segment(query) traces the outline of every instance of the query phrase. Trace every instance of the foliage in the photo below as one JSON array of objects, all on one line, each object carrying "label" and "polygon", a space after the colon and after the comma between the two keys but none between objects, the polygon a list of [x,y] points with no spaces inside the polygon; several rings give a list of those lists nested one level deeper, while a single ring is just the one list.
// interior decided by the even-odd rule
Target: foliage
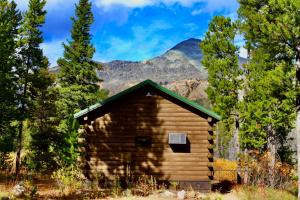
[{"label": "foliage", "polygon": [[24,121],[32,118],[32,112],[35,108],[34,104],[40,91],[45,90],[48,88],[50,81],[50,77],[45,73],[48,69],[48,61],[39,45],[43,42],[42,33],[40,29],[43,24],[44,24],[46,11],[43,9],[46,3],[46,0],[30,0],[28,9],[25,13],[21,23],[18,41],[18,63],[16,67],[15,72],[17,78],[17,90],[20,91],[16,93],[18,108],[17,116],[16,120],[19,122],[18,127],[16,162],[16,175],[18,176],[20,169],[20,165],[21,161],[20,156],[21,155],[24,126]]},{"label": "foliage", "polygon": [[67,195],[72,193],[76,191],[78,189],[82,187],[83,183],[84,177],[81,171],[75,168],[71,167],[66,167],[68,168],[63,167],[52,173],[51,178],[55,180],[56,180],[58,185],[60,189],[60,191],[63,195]]},{"label": "foliage", "polygon": [[237,170],[238,164],[236,161],[232,161],[224,159],[216,159],[214,162],[214,179],[220,181],[227,181],[236,182],[237,180]]},{"label": "foliage", "polygon": [[14,74],[14,69],[16,66],[17,57],[16,56],[16,52],[17,44],[16,39],[18,34],[18,30],[21,18],[21,14],[17,9],[14,1],[0,0],[0,65],[0,108],[0,168],[4,170],[7,166],[7,162],[6,164],[5,161],[9,152],[14,150],[15,127],[11,122],[16,116],[15,94],[17,90],[16,83],[16,78]]},{"label": "foliage", "polygon": [[230,154],[231,159],[236,159],[239,150],[238,141],[238,120],[239,114],[238,110],[239,108],[238,101],[239,103],[238,95],[241,88],[241,82],[240,77],[242,72],[238,64],[238,47],[233,44],[238,30],[238,23],[232,22],[230,18],[226,18],[222,16],[215,16],[209,24],[209,28],[205,35],[204,39],[200,45],[203,55],[202,64],[208,71],[208,79],[209,85],[206,91],[210,100],[213,105],[213,109],[223,117],[222,123],[224,126],[224,130],[230,135],[231,131],[234,130],[234,146],[235,152]]},{"label": "foliage", "polygon": [[232,110],[236,107],[238,100],[238,91],[241,82],[238,80],[238,76],[241,75],[241,72],[238,65],[238,56],[237,58],[238,48],[234,44],[234,39],[236,35],[237,28],[235,23],[231,22],[230,18],[226,18],[221,16],[215,16],[210,23],[208,32],[206,34],[204,39],[201,43],[201,48],[203,52],[203,56],[202,63],[208,71],[208,76],[209,85],[207,91],[209,98],[214,105],[213,109],[223,117],[228,119],[232,113]]},{"label": "foliage", "polygon": [[136,181],[132,184],[132,191],[134,195],[143,196],[147,196],[152,193],[156,190],[158,189],[158,184],[156,179],[152,176],[142,175],[143,176],[139,176]]},{"label": "foliage", "polygon": [[87,85],[90,89],[91,92],[96,92],[98,89],[96,82],[100,80],[97,78],[95,69],[100,69],[100,65],[92,60],[95,50],[91,43],[90,27],[94,20],[93,15],[91,11],[91,3],[89,3],[89,0],[80,0],[75,10],[76,17],[72,17],[73,27],[71,31],[71,36],[72,40],[68,41],[68,45],[64,44],[65,51],[64,52],[64,57],[58,60],[58,64],[60,68],[59,76],[62,87],[73,85],[80,85],[82,86]]},{"label": "foliage", "polygon": [[73,114],[79,109],[83,109],[96,102],[106,97],[107,93],[106,91],[100,90],[97,84],[100,81],[96,74],[96,70],[101,68],[100,65],[92,60],[95,50],[91,42],[90,27],[93,21],[93,15],[91,11],[91,3],[87,0],[80,0],[76,6],[75,13],[76,17],[71,18],[73,25],[71,33],[71,41],[68,41],[68,44],[64,44],[64,56],[57,61],[60,69],[59,77],[58,81],[60,86],[59,89],[59,99],[56,103],[58,110],[58,117],[60,118],[61,122],[58,129],[63,138],[61,149],[59,149],[63,165],[69,166],[75,164],[77,159],[78,154],[77,150],[78,144],[77,140],[78,134],[78,126],[75,126],[73,119]]},{"label": "foliage", "polygon": [[[240,162],[240,169],[242,173],[243,178],[248,182],[245,183],[252,185],[268,187],[273,186],[270,180],[271,180],[269,172],[269,163],[272,158],[271,152],[266,152],[262,153],[258,151],[253,151],[242,156]],[[275,166],[275,188],[285,189],[285,186],[293,182],[292,178],[294,175],[294,167],[286,163],[283,163],[277,160]]]},{"label": "foliage", "polygon": [[238,12],[242,23],[241,27],[246,41],[246,48],[248,49],[250,58],[249,62],[244,66],[247,72],[247,76],[245,80],[246,90],[245,101],[243,105],[243,121],[241,133],[242,143],[243,148],[248,149],[259,149],[264,152],[267,148],[270,153],[269,173],[274,175],[276,161],[275,157],[278,149],[285,150],[287,155],[290,152],[285,144],[288,134],[294,126],[296,109],[297,81],[296,71],[299,66],[300,57],[299,40],[299,11],[300,5],[299,1],[281,0],[270,0],[257,2],[250,0],[241,0]]},{"label": "foliage", "polygon": [[32,121],[30,125],[31,138],[28,146],[29,154],[26,163],[30,170],[41,171],[47,171],[56,169],[58,166],[58,160],[59,160],[57,151],[58,145],[61,140],[61,137],[58,133],[57,127],[59,123],[57,116],[57,112],[55,104],[57,100],[58,96],[58,92],[56,88],[47,88],[47,89],[40,91],[35,104],[35,109],[32,115]]},{"label": "foliage", "polygon": [[79,155],[79,151],[78,148],[79,146],[78,141],[79,131],[78,133],[79,125],[79,124],[76,119],[73,118],[73,116],[70,116],[69,119],[61,120],[60,122],[60,126],[58,127],[58,131],[62,133],[63,138],[59,143],[58,147],[57,145],[57,150],[59,154],[61,160],[59,162],[60,166],[71,166],[75,164]]}]

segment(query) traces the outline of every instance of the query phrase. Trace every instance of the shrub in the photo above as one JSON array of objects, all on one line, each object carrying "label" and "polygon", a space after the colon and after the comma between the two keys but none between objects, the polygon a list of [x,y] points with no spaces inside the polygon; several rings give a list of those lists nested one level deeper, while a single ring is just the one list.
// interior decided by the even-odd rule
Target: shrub
[{"label": "shrub", "polygon": [[[276,160],[274,171],[272,174],[273,177],[271,178],[269,162],[270,162],[270,152],[259,153],[258,151],[253,151],[248,154],[241,156],[240,163],[241,173],[244,180],[246,184],[255,185],[265,186],[269,187],[269,186],[277,188],[285,188],[287,184],[289,184],[293,181],[293,177],[294,173],[293,166],[286,163],[283,163],[278,160]],[[273,178],[274,182],[273,185],[270,180]]]},{"label": "shrub", "polygon": [[60,192],[64,194],[65,195],[67,195],[75,191],[83,186],[84,176],[81,172],[81,171],[75,168],[71,167],[66,167],[68,168],[62,168],[54,172],[53,173],[51,176],[52,179],[56,180],[60,189]]},{"label": "shrub", "polygon": [[143,196],[147,196],[157,189],[158,189],[158,185],[156,180],[153,176],[141,175],[143,176],[139,176],[132,184],[132,192],[134,195]]},{"label": "shrub", "polygon": [[236,182],[237,178],[237,171],[238,165],[236,161],[231,161],[224,159],[216,159],[214,163],[214,169],[215,173],[214,174],[214,179],[218,180],[219,181],[227,181]]}]

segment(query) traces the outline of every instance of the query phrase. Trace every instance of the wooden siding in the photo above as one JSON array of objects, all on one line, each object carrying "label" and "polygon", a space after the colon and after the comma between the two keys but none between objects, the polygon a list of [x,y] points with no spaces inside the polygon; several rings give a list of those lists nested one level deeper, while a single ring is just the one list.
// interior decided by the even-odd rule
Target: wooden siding
[{"label": "wooden siding", "polygon": [[[94,116],[86,127],[87,129],[85,136],[79,140],[85,145],[80,148],[84,155],[78,160],[83,163],[85,172],[91,177],[101,174],[109,178],[113,178],[117,174],[121,176],[129,172],[136,174],[146,174],[153,175],[160,179],[177,180],[200,180],[209,181],[211,174],[212,150],[212,127],[206,115],[194,112],[170,99],[163,97],[163,95],[150,90],[152,96],[146,96],[148,90],[144,90],[133,94],[123,100],[112,104],[101,111],[98,116]],[[179,150],[175,147],[168,144],[168,133],[173,132],[181,132],[187,134],[188,143],[183,150]],[[141,147],[135,143],[136,136],[147,136],[151,137],[151,147]]]}]

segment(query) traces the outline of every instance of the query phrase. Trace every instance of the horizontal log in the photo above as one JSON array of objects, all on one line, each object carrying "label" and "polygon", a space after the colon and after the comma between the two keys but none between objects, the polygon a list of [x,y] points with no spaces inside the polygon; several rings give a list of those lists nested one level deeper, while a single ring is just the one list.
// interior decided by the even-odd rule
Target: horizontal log
[{"label": "horizontal log", "polygon": [[149,126],[153,127],[166,126],[192,126],[207,127],[211,127],[207,122],[199,121],[183,121],[179,119],[178,120],[158,121],[145,121],[137,119],[138,120],[133,120],[123,121],[113,120],[112,122],[103,120],[100,120],[94,123],[95,125],[103,127],[109,127],[113,125],[115,126],[120,125],[120,126],[125,125],[128,127],[135,127],[133,128],[140,127],[145,127]]},{"label": "horizontal log", "polygon": [[[135,176],[140,176],[145,175],[152,176],[159,180],[168,180],[181,181],[179,180],[185,181],[190,180],[188,181],[193,181],[193,180],[197,181],[201,180],[202,181],[208,181],[212,180],[207,175],[203,175],[185,174],[175,174],[177,175],[171,174],[155,174],[135,173]],[[100,175],[98,171],[89,170],[83,172],[90,174],[90,176],[95,178]],[[116,177],[116,175],[122,176],[123,175],[124,177],[124,174],[105,174],[108,179],[114,180]]]},{"label": "horizontal log", "polygon": [[[94,152],[104,152],[102,153],[109,152],[144,152],[163,153],[174,153],[174,151],[168,146],[160,148],[153,147],[149,148],[137,147],[131,147],[125,146],[127,147],[121,146],[111,146],[113,145],[107,146],[102,146],[100,143],[100,146],[94,146],[90,145],[87,147],[79,147],[79,151],[82,152],[87,152],[85,151]],[[198,153],[203,154],[210,153],[210,152],[207,148],[199,147],[194,147],[190,149],[191,154],[192,153]]]},{"label": "horizontal log", "polygon": [[142,156],[129,159],[123,158],[119,156],[108,156],[99,158],[98,156],[90,156],[88,159],[86,156],[86,159],[94,161],[109,161],[132,162],[142,162],[146,161],[150,162],[157,163],[156,165],[164,161],[165,162],[205,162],[209,162],[208,158],[206,157],[203,158],[189,157],[182,159],[184,158],[170,157],[166,158],[154,157],[150,158]]},{"label": "horizontal log", "polygon": [[186,116],[183,118],[181,113],[179,116],[175,115],[176,116],[172,115],[160,116],[161,117],[154,115],[156,114],[150,115],[141,116],[137,119],[128,118],[124,118],[132,115],[124,115],[123,113],[119,113],[121,114],[111,116],[107,114],[101,117],[97,118],[97,120],[106,121],[104,122],[110,123],[113,121],[125,121],[134,120],[152,122],[157,122],[174,121],[193,122],[207,122],[207,120],[198,116],[199,115],[193,116],[195,115],[190,116]]},{"label": "horizontal log", "polygon": [[207,172],[210,172],[209,168],[205,166],[195,166],[193,165],[188,167],[186,166],[178,165],[174,166],[168,165],[169,166],[152,167],[148,168],[148,166],[134,166],[120,165],[114,166],[116,165],[90,165],[90,166],[92,170],[96,170],[103,171],[103,170],[110,171],[110,172],[116,170],[133,170],[131,171],[140,170],[152,170],[157,172],[162,171],[192,171],[196,174],[200,173],[204,173],[207,174]]},{"label": "horizontal log", "polygon": [[[133,143],[124,143],[120,142],[110,143],[103,143],[96,141],[95,142],[91,142],[86,145],[90,148],[95,148],[101,150],[108,150],[112,149],[116,147],[121,147],[125,148],[129,147],[134,148],[143,148],[143,147],[136,147],[136,144],[132,142]],[[213,146],[214,145],[206,144],[191,143],[190,146],[191,149],[196,148],[204,148],[202,149],[206,152],[205,148],[212,148]],[[144,147],[144,150],[145,149],[150,149],[148,150],[155,148],[170,148],[170,146],[169,144],[157,143],[152,143],[151,146],[151,148]]]},{"label": "horizontal log", "polygon": [[97,152],[93,151],[91,152],[85,152],[89,155],[95,154],[104,156],[115,155],[121,156],[124,155],[130,155],[138,157],[139,156],[145,156],[149,158],[157,156],[157,155],[161,157],[163,153],[163,156],[166,157],[170,157],[185,158],[189,158],[193,157],[202,158],[206,157],[211,154],[207,153],[181,153],[165,152],[161,152],[157,153],[158,152],[145,151],[127,152],[123,151],[123,152],[118,151],[112,152]]},{"label": "horizontal log", "polygon": [[[109,146],[109,144],[114,143],[119,143],[121,141],[124,143],[122,144],[129,143],[134,143],[135,145],[135,139],[133,138],[123,138],[125,139],[117,138],[95,138],[86,141],[89,141],[86,143],[96,143],[101,145],[102,142],[105,146]],[[151,144],[162,144],[169,145],[168,140],[169,139],[151,139]],[[206,145],[210,143],[209,140],[205,139],[201,140],[200,139],[196,142],[198,143],[192,143],[195,144]],[[80,143],[84,143],[86,142],[80,141]],[[192,140],[188,138],[189,140],[190,141],[194,141]]]},{"label": "horizontal log", "polygon": [[[84,139],[83,137],[77,139],[79,142],[83,142],[87,139],[96,140],[96,139],[105,140],[113,139],[114,140],[130,140],[134,139],[138,136],[150,136],[152,140],[157,140],[159,141],[164,140],[168,140],[169,136],[169,134],[168,133],[164,134],[157,134],[137,133],[131,133],[126,134],[123,132],[114,132],[114,134],[106,135],[102,134],[96,134],[86,135]],[[204,132],[200,134],[195,134],[187,133],[187,137],[191,142],[195,142],[198,143],[198,140],[205,141],[203,140],[209,141],[207,140],[212,140],[214,137],[210,135],[208,135],[208,132]]]},{"label": "horizontal log", "polygon": [[105,116],[110,115],[111,118],[118,117],[122,118],[127,117],[150,117],[159,119],[161,117],[165,118],[166,117],[191,117],[200,118],[202,117],[194,113],[190,112],[173,112],[169,113],[165,112],[144,112],[136,113],[131,111],[129,112],[124,112],[122,113],[118,111],[114,112],[110,112],[110,113],[105,115]]},{"label": "horizontal log", "polygon": [[120,131],[133,132],[138,131],[155,134],[155,133],[164,132],[177,132],[182,131],[180,132],[191,131],[212,131],[212,128],[208,126],[203,126],[205,127],[199,126],[187,126],[165,125],[157,126],[137,127],[131,127],[120,125],[116,126],[112,126],[108,128],[100,127],[97,130],[97,127],[94,128],[95,132],[98,132],[102,134],[108,134],[111,132]]},{"label": "horizontal log", "polygon": [[141,175],[146,173],[149,174],[157,175],[170,176],[175,176],[179,175],[179,176],[183,175],[192,176],[209,176],[212,174],[208,171],[185,171],[177,170],[179,171],[169,170],[165,170],[163,171],[158,169],[143,171],[144,170],[135,169],[131,171],[120,169],[109,170],[99,169],[93,169],[95,168],[88,170],[91,171],[101,173],[105,174],[106,175],[111,175],[115,174],[124,175],[129,173],[134,174],[139,174]]},{"label": "horizontal log", "polygon": [[[168,138],[168,133],[176,132],[173,130],[170,131],[166,130],[162,131],[153,133],[151,132],[147,132],[143,130],[135,130],[134,132],[125,130],[121,130],[123,131],[117,131],[111,132],[106,131],[106,133],[100,132],[93,132],[90,134],[83,135],[81,138],[92,137],[121,137],[126,137],[145,136],[150,136],[154,138]],[[205,131],[192,131],[186,130],[188,131],[182,131],[182,132],[187,134],[189,138],[190,136],[194,137],[198,137],[195,139],[208,139],[213,138],[213,135],[210,135],[211,131],[203,130]]]},{"label": "horizontal log", "polygon": [[[188,166],[211,167],[206,165],[208,165],[208,163],[213,163],[209,161],[174,161],[170,162],[166,161],[151,161],[152,165],[155,166]],[[120,160],[102,160],[98,158],[93,158],[89,161],[88,162],[85,158],[79,157],[78,156],[78,161],[83,161],[90,164],[95,165],[95,164],[102,165],[110,165],[114,166],[127,165],[128,163],[125,162]],[[139,160],[141,161],[136,161],[132,163],[131,163],[128,164],[134,165],[139,165],[139,163],[143,163],[146,161],[144,160]]]}]

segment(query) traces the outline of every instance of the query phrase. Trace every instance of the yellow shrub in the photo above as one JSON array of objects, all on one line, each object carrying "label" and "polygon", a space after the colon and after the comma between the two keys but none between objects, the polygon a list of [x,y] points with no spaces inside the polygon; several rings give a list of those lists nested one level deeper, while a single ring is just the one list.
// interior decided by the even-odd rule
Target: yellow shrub
[{"label": "yellow shrub", "polygon": [[236,161],[231,161],[224,159],[216,159],[214,163],[214,179],[219,181],[223,181],[226,180],[235,182],[237,179],[237,167],[238,165]]}]

